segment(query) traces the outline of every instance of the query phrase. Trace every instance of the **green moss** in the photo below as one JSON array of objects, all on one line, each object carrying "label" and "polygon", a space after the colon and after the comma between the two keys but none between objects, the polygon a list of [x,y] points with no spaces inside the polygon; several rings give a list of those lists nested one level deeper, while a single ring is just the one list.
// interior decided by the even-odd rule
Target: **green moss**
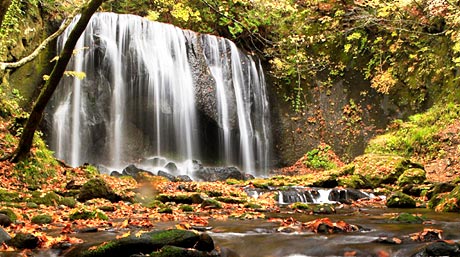
[{"label": "green moss", "polygon": [[15,222],[17,220],[17,216],[13,210],[6,208],[5,209],[1,209],[0,212],[0,213],[4,214],[8,216],[12,222]]},{"label": "green moss", "polygon": [[304,210],[308,211],[312,211],[313,209],[311,205],[309,204],[297,202],[298,203],[295,203],[291,205],[290,206],[291,209]]},{"label": "green moss", "polygon": [[178,208],[181,210],[185,212],[193,212],[194,210],[195,209],[191,206],[186,204],[182,205]]},{"label": "green moss", "polygon": [[344,186],[348,188],[359,189],[371,189],[373,188],[373,184],[364,176],[359,174],[355,174],[353,175],[339,178],[338,182],[339,186]]},{"label": "green moss", "polygon": [[105,242],[95,248],[91,248],[91,250],[88,250],[82,253],[82,256],[105,256],[104,253],[118,245],[116,241],[108,241],[110,242]]},{"label": "green moss", "polygon": [[442,196],[438,195],[439,202],[435,203],[432,203],[429,207],[433,208],[435,205],[435,210],[441,212],[460,212],[460,186],[456,186],[450,193],[443,194]]},{"label": "green moss", "polygon": [[246,202],[246,199],[239,198],[235,197],[216,197],[215,199],[220,202],[232,204],[241,204]]},{"label": "green moss", "polygon": [[415,208],[416,206],[416,201],[408,195],[401,192],[397,192],[393,194],[387,199],[387,204],[386,202],[387,207],[392,208]]},{"label": "green moss", "polygon": [[10,192],[6,190],[2,189],[0,189],[0,201],[3,202],[19,202],[20,200],[19,194],[16,192]]},{"label": "green moss", "polygon": [[34,216],[31,221],[32,223],[41,225],[46,224],[48,224],[52,222],[52,217],[49,215],[45,214],[41,214],[41,215]]},{"label": "green moss", "polygon": [[82,220],[95,219],[108,220],[108,216],[102,211],[97,209],[95,210],[77,209],[79,210],[76,210],[69,215],[69,219],[73,221],[73,220],[77,220],[82,219]]},{"label": "green moss", "polygon": [[422,224],[425,220],[426,219],[417,215],[406,213],[401,213],[396,217],[395,217],[390,220],[400,223],[405,223],[418,224]]},{"label": "green moss", "polygon": [[158,213],[165,213],[172,214],[173,212],[172,208],[168,207],[164,207],[166,208],[162,208],[158,210]]},{"label": "green moss", "polygon": [[243,206],[246,208],[257,209],[261,209],[262,207],[261,205],[254,203],[248,203]]},{"label": "green moss", "polygon": [[48,206],[55,206],[59,204],[62,198],[62,197],[53,192],[49,192],[44,195],[42,195],[42,193],[38,191],[34,191],[32,195],[34,197],[29,200],[39,205],[42,204]]},{"label": "green moss", "polygon": [[59,204],[65,205],[65,206],[73,208],[77,205],[77,200],[76,202],[75,198],[71,197],[64,197],[59,200]]},{"label": "green moss", "polygon": [[398,186],[402,186],[410,184],[419,184],[423,183],[426,179],[426,174],[425,170],[418,168],[412,168],[405,170],[398,179]]},{"label": "green moss", "polygon": [[206,199],[201,203],[201,207],[204,208],[217,209],[221,209],[222,207],[221,203],[214,199]]}]

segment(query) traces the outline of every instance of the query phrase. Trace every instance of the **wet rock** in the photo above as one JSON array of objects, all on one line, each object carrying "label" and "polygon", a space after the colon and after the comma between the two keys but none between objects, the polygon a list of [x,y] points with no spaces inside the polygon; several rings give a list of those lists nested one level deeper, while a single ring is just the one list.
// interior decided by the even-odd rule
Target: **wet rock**
[{"label": "wet rock", "polygon": [[187,175],[179,175],[178,177],[177,175],[174,181],[175,182],[192,182],[193,180]]},{"label": "wet rock", "polygon": [[11,240],[11,236],[1,227],[0,228],[0,244],[4,243],[6,241]]},{"label": "wet rock", "polygon": [[428,191],[429,192],[425,195],[430,199],[431,199],[436,195],[443,193],[451,192],[456,186],[456,185],[449,183],[439,183],[435,184],[432,190]]},{"label": "wet rock", "polygon": [[416,207],[416,203],[414,199],[413,199],[408,195],[401,192],[397,192],[393,194],[387,199],[387,201],[386,206],[389,208],[414,208]]},{"label": "wet rock", "polygon": [[293,187],[286,190],[280,191],[279,190],[278,201],[281,203],[287,204],[299,202],[308,203],[312,203],[314,202],[311,191],[303,188],[297,188]]},{"label": "wet rock", "polygon": [[329,204],[319,204],[317,205],[312,205],[312,210],[314,214],[332,214],[336,213],[336,211],[333,205]]},{"label": "wet rock", "polygon": [[177,173],[179,170],[177,166],[174,162],[170,162],[168,163],[163,167],[166,169],[170,172],[173,173]]},{"label": "wet rock", "polygon": [[77,200],[81,202],[86,202],[85,201],[97,198],[101,198],[106,199],[112,202],[117,202],[121,200],[122,198],[113,191],[107,184],[104,180],[97,178],[88,181],[84,184],[80,190],[80,192]]},{"label": "wet rock", "polygon": [[39,238],[31,234],[18,233],[20,234],[16,234],[16,236],[9,241],[7,241],[7,244],[19,249],[34,249],[38,246],[39,240]]},{"label": "wet rock", "polygon": [[136,166],[132,164],[123,169],[122,174],[122,175],[126,176],[130,176],[137,179],[138,173],[143,172],[149,172],[144,170],[143,170],[136,167]]},{"label": "wet rock", "polygon": [[15,222],[17,220],[17,216],[14,211],[8,208],[5,208],[0,210],[0,214],[4,214],[4,215],[8,216],[11,222]]},{"label": "wet rock", "polygon": [[81,185],[76,184],[76,181],[72,179],[73,180],[71,180],[66,184],[65,189],[70,190],[77,190],[81,188]]},{"label": "wet rock", "polygon": [[158,172],[158,176],[164,177],[165,178],[169,180],[170,181],[175,181],[176,179],[177,178],[173,175],[167,172],[161,170],[159,171]]},{"label": "wet rock", "polygon": [[328,198],[330,201],[334,201],[342,203],[349,204],[353,201],[368,197],[368,195],[358,190],[352,189],[332,189],[330,193]]},{"label": "wet rock", "polygon": [[167,163],[166,159],[159,157],[151,157],[153,158],[148,158],[144,160],[141,162],[143,165],[155,167],[163,167]]},{"label": "wet rock", "polygon": [[407,213],[400,213],[397,217],[390,219],[393,221],[399,223],[420,224],[422,224],[425,220],[425,219],[419,216]]},{"label": "wet rock", "polygon": [[437,241],[439,242],[434,242],[430,244],[425,247],[420,251],[412,256],[413,257],[423,257],[440,256],[459,257],[460,255],[460,244],[456,243],[450,243],[443,241]]},{"label": "wet rock", "polygon": [[110,174],[110,176],[119,177],[123,176],[120,172],[116,171],[112,171]]},{"label": "wet rock", "polygon": [[166,245],[168,246],[166,246],[162,247],[159,251],[155,252],[153,252],[148,256],[155,257],[210,257],[213,256],[209,253],[201,251],[199,251],[195,249],[187,249],[179,247]]},{"label": "wet rock", "polygon": [[10,226],[12,222],[9,216],[5,214],[1,213],[0,214],[0,226],[6,227]]},{"label": "wet rock", "polygon": [[218,181],[224,181],[228,179],[244,180],[244,175],[238,168],[234,167],[206,167],[195,171],[194,176],[200,180],[205,181],[213,182]]},{"label": "wet rock", "polygon": [[373,188],[373,184],[364,176],[360,174],[353,174],[353,175],[342,177],[340,177],[338,182],[340,186],[346,186],[347,188],[360,189],[371,189]]}]

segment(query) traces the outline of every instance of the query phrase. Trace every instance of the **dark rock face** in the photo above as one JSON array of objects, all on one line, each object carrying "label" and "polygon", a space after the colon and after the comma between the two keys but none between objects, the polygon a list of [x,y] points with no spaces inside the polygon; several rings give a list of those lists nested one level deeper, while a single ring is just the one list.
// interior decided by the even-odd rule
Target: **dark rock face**
[{"label": "dark rock face", "polygon": [[245,176],[244,175],[238,168],[234,167],[206,167],[199,170],[194,173],[194,176],[200,180],[205,181],[213,182],[218,181],[224,181],[228,179],[231,179],[244,180]]},{"label": "dark rock face", "polygon": [[143,172],[149,172],[144,170],[143,170],[136,167],[136,166],[132,164],[123,169],[122,174],[122,175],[129,176],[134,177],[132,178],[137,178],[138,174],[138,173]]},{"label": "dark rock face", "polygon": [[330,193],[328,198],[329,200],[348,204],[359,199],[365,198],[368,197],[366,194],[358,190],[352,189],[333,189]]},{"label": "dark rock face", "polygon": [[37,247],[39,242],[39,238],[31,234],[27,234],[19,233],[13,238],[9,241],[7,243],[12,246],[19,249],[33,249]]},{"label": "dark rock face", "polygon": [[0,226],[6,227],[10,226],[12,222],[10,218],[6,214],[0,213]]},{"label": "dark rock face", "polygon": [[423,249],[417,253],[411,256],[414,257],[423,257],[440,256],[459,257],[460,255],[460,244],[458,243],[448,243],[444,241],[437,241],[439,242],[434,242],[428,245]]},{"label": "dark rock face", "polygon": [[121,200],[121,197],[114,192],[113,191],[106,183],[104,180],[100,179],[91,179],[83,185],[78,196],[78,201],[83,202],[96,198],[103,198],[108,200],[112,202],[117,202]]},{"label": "dark rock face", "polygon": [[158,172],[158,176],[164,177],[165,178],[169,180],[170,181],[175,181],[176,177],[173,175],[167,172],[161,170],[159,171]]},{"label": "dark rock face", "polygon": [[11,237],[1,226],[0,229],[0,244],[11,239]]}]

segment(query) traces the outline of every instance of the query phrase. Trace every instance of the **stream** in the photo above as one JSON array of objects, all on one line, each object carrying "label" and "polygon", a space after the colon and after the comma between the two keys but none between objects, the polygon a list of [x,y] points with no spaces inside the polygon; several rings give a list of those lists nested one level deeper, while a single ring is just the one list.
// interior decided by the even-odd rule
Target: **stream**
[{"label": "stream", "polygon": [[[381,237],[396,237],[401,239],[413,233],[421,232],[425,228],[443,229],[443,238],[449,240],[460,241],[460,215],[453,213],[437,213],[423,209],[361,209],[359,213],[340,213],[333,215],[307,215],[303,214],[281,215],[287,217],[291,216],[300,221],[304,222],[319,218],[328,217],[333,221],[343,220],[351,224],[362,226],[364,231],[359,232],[328,234],[315,234],[311,232],[303,233],[283,233],[275,232],[278,224],[264,221],[233,221],[210,223],[213,228],[211,234],[217,246],[230,248],[243,257],[252,257],[263,256],[269,257],[328,256],[343,256],[347,252],[356,252],[356,256],[377,256],[378,252],[382,250],[393,256],[410,256],[426,243],[411,243],[395,244],[375,243],[374,241]],[[426,219],[426,224],[413,224],[389,223],[389,219],[396,213],[406,212],[423,215]]]}]

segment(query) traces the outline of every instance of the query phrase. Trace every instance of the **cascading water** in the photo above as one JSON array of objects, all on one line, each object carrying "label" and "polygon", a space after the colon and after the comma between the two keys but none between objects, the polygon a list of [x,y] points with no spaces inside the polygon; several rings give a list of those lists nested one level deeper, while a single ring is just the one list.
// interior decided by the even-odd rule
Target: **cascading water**
[{"label": "cascading water", "polygon": [[[208,35],[201,35],[166,24],[151,22],[136,16],[99,13],[94,15],[78,44],[77,52],[66,69],[85,73],[86,77],[81,80],[77,78],[64,78],[55,94],[47,112],[52,124],[50,138],[51,146],[57,156],[75,166],[85,163],[101,164],[116,169],[156,156],[182,163],[191,163],[192,159],[202,160],[205,165],[238,166],[245,172],[262,175],[269,165],[270,139],[270,125],[265,80],[260,63],[255,62],[252,57],[244,54],[229,40]],[[62,47],[73,25],[59,38],[58,52]],[[187,173],[187,167],[183,165],[181,173]]]}]

